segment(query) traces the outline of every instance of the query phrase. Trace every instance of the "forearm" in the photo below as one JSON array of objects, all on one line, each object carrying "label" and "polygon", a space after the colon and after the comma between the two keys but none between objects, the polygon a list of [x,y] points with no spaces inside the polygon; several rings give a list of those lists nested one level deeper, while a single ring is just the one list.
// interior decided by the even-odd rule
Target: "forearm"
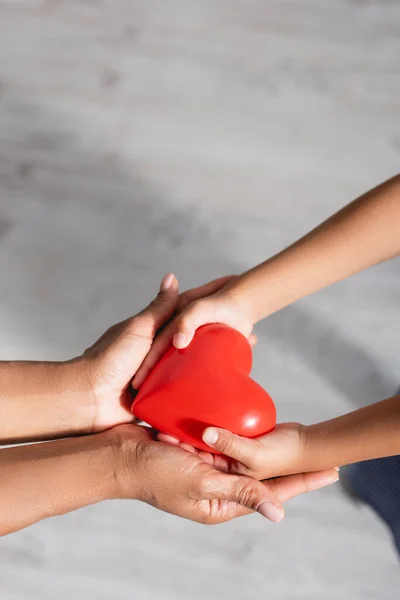
[{"label": "forearm", "polygon": [[246,308],[255,322],[299,299],[371,266],[400,255],[400,176],[397,176],[365,194],[344,208],[297,242],[282,252],[244,274],[231,286],[231,290]]},{"label": "forearm", "polygon": [[94,401],[82,367],[78,363],[70,362],[63,363],[15,362],[0,362],[0,444],[7,444],[63,437],[91,432],[94,413]]},{"label": "forearm", "polygon": [[110,436],[106,433],[79,438],[11,448],[0,450],[0,479],[1,483],[0,506],[0,535],[5,535],[23,528],[48,517],[64,514],[87,505],[118,496],[118,480],[116,470],[115,454]]},{"label": "forearm", "polygon": [[303,428],[304,438],[304,462],[301,466],[306,471],[315,471],[365,460],[400,454],[400,395],[368,406],[334,419]]}]

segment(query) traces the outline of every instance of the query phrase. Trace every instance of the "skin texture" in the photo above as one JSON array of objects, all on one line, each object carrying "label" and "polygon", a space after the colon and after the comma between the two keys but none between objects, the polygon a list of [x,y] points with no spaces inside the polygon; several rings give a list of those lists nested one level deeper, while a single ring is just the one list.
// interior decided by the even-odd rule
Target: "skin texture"
[{"label": "skin texture", "polygon": [[[296,473],[317,471],[364,460],[384,457],[400,453],[400,395],[388,399],[324,422],[309,426],[301,425],[297,423],[281,424],[271,433],[253,440],[242,437],[222,429],[212,428],[205,429],[203,440],[210,446],[223,453],[224,456],[210,456],[209,461],[218,469],[224,472],[247,475],[261,480],[267,477],[277,477]],[[178,440],[159,433],[158,439],[167,443],[180,445]]]},{"label": "skin texture", "polygon": [[[169,326],[156,342],[135,378],[134,384],[140,385],[166,346],[172,341],[177,348],[184,348],[189,344],[197,328],[208,323],[221,322],[236,328],[246,336],[250,336],[254,323],[299,299],[371,266],[396,257],[400,255],[400,176],[396,176],[355,200],[288,248],[238,277],[229,278],[223,287],[214,293],[190,303]],[[223,451],[234,459],[245,451],[244,464],[252,474],[259,474],[271,468],[274,475],[290,472],[315,470],[400,453],[399,419],[400,399],[396,397],[338,418],[308,427],[298,426],[302,443],[296,445],[292,430],[287,426],[264,439],[250,441],[231,437],[225,432],[221,438],[229,445],[228,449],[215,445],[218,450]],[[277,442],[277,447],[285,447],[285,459],[282,464],[279,455],[272,459],[269,453],[270,444]],[[281,435],[289,436],[290,446],[282,445]],[[259,460],[265,460],[269,467],[261,470]],[[256,463],[250,458],[256,456]]]},{"label": "skin texture", "polygon": [[[44,443],[0,449],[0,535],[5,535],[41,520],[108,499],[120,498],[144,501],[159,509],[202,523],[211,524],[220,523],[254,511],[277,523],[283,518],[282,502],[299,494],[331,484],[338,478],[335,470],[291,476],[262,482],[247,476],[221,472],[205,457],[181,448],[157,441],[155,431],[133,424],[130,409],[132,395],[130,383],[132,375],[150,350],[154,337],[178,309],[180,300],[177,279],[171,274],[163,279],[158,296],[147,308],[137,315],[112,327],[80,357],[66,363],[0,363],[0,442],[5,445],[19,442],[40,441]],[[215,291],[225,284],[225,279],[208,284],[206,291]],[[199,298],[205,292],[203,287],[190,293],[192,298]]]},{"label": "skin texture", "polygon": [[221,473],[201,457],[181,448],[155,441],[154,432],[134,424],[126,424],[94,435],[4,449],[0,453],[1,492],[0,497],[0,535],[6,535],[46,518],[66,513],[101,501],[119,498],[144,501],[161,510],[204,524],[218,524],[255,511],[276,522],[283,518],[282,503],[295,496],[333,483],[337,478],[336,471],[300,475],[261,482],[246,476]]}]

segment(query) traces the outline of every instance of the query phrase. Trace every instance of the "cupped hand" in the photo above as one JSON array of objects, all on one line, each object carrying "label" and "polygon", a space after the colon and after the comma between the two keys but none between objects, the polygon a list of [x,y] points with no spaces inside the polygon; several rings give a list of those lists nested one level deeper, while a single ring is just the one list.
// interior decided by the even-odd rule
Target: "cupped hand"
[{"label": "cupped hand", "polygon": [[[333,467],[325,471],[309,472],[305,461],[306,427],[296,423],[278,424],[274,431],[254,439],[245,438],[226,430],[212,427],[205,430],[203,434],[203,441],[211,448],[219,451],[223,455],[214,455],[210,453],[202,453],[170,436],[161,433],[157,434],[159,440],[172,445],[179,446],[194,453],[198,453],[207,462],[223,472],[250,476],[259,480],[287,476],[301,476],[306,486],[313,490],[315,482],[320,488],[338,480],[338,467]],[[319,483],[324,483],[320,487]]]},{"label": "cupped hand", "polygon": [[176,309],[179,298],[178,282],[173,274],[168,274],[163,278],[158,295],[149,306],[135,316],[113,326],[77,359],[86,375],[94,400],[94,411],[92,427],[92,432],[100,431],[116,425],[132,421],[133,417],[130,410],[132,399],[131,380],[148,353],[159,329],[165,325]]},{"label": "cupped hand", "polygon": [[120,497],[138,499],[164,511],[205,524],[214,524],[221,523],[254,511],[275,522],[279,522],[284,516],[282,503],[311,489],[316,489],[325,485],[323,476],[316,474],[309,478],[297,475],[260,482],[248,476],[221,472],[212,463],[211,455],[189,451],[176,445],[163,443],[154,439],[154,432],[148,428],[136,425],[128,424],[110,430],[110,435],[118,437],[117,477],[120,483]]},{"label": "cupped hand", "polygon": [[130,410],[133,398],[131,381],[137,372],[141,379],[159,359],[170,343],[167,324],[171,317],[192,301],[214,292],[233,278],[225,277],[179,295],[178,282],[174,274],[168,274],[162,280],[159,292],[155,299],[140,313],[113,326],[102,335],[83,355],[72,362],[77,364],[77,379],[83,382],[81,386],[85,396],[89,394],[93,399],[92,421],[88,427],[89,432],[98,432],[117,425],[134,421]]},{"label": "cupped hand", "polygon": [[243,310],[234,297],[230,295],[230,286],[234,283],[238,276],[230,275],[216,279],[196,288],[191,289],[180,295],[176,309],[176,315],[157,337],[144,361],[132,381],[133,388],[138,390],[150,372],[172,344],[179,348],[184,348],[191,342],[197,328],[203,325],[211,323],[222,323],[237,329],[247,337],[252,346],[257,342],[256,337],[252,332],[252,325]]}]

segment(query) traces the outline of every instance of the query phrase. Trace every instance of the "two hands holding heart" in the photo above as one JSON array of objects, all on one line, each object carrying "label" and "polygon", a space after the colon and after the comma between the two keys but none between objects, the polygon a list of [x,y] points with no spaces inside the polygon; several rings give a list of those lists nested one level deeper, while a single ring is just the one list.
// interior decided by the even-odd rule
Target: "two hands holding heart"
[{"label": "two hands holding heart", "polygon": [[274,404],[268,393],[249,377],[252,365],[252,352],[249,342],[241,333],[224,325],[215,324],[203,326],[199,329],[190,345],[182,351],[171,347],[155,367],[141,387],[132,407],[132,412],[140,419],[162,433],[168,434],[200,450],[217,453],[203,442],[202,435],[206,428],[212,426],[225,429],[245,437],[254,438],[272,431],[276,423],[276,412]]}]

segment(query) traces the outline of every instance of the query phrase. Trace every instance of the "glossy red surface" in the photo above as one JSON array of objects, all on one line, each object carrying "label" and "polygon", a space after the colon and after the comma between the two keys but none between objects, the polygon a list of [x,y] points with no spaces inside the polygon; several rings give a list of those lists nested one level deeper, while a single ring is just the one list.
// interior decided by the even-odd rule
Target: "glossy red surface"
[{"label": "glossy red surface", "polygon": [[271,431],[276,423],[276,413],[274,404],[270,396],[262,387],[249,377],[252,364],[252,351],[247,339],[237,331],[224,325],[215,324],[205,326],[199,329],[189,347],[183,350],[169,349],[144,382],[134,402],[132,409],[136,416],[159,431],[169,434],[199,449],[211,451],[209,447],[202,442],[202,433],[207,426],[217,426],[247,437],[255,437]]}]

